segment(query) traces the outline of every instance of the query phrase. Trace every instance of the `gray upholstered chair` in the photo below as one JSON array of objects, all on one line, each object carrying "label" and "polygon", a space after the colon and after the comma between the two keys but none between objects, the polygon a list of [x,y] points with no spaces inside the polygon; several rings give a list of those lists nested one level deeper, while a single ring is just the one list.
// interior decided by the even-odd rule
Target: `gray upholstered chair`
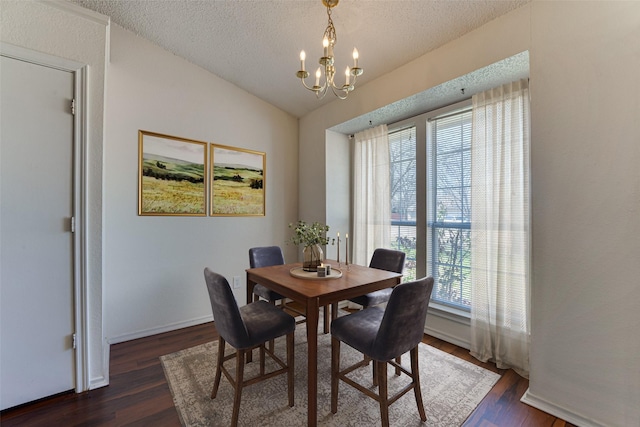
[{"label": "gray upholstered chair", "polygon": [[[256,247],[249,249],[249,259],[251,268],[257,268],[285,264],[284,256],[282,250],[279,246],[267,246],[263,247]],[[255,302],[262,298],[272,303],[283,299],[285,297],[259,284],[256,284],[253,290]]]},{"label": "gray upholstered chair", "polygon": [[[401,274],[403,272],[405,260],[405,253],[401,251],[379,248],[374,251],[368,267],[384,270]],[[350,299],[353,302],[363,306],[365,308],[384,303],[388,301],[392,291],[392,288],[387,288]]]},{"label": "gray upholstered chair", "polygon": [[[405,256],[404,252],[395,250],[380,248],[376,248],[370,261],[369,267],[402,274],[404,268]],[[393,288],[387,288],[349,299],[351,301],[363,306],[364,308],[385,303],[389,300]],[[338,302],[332,305],[332,319],[337,318],[338,308]]]},{"label": "gray upholstered chair", "polygon": [[[380,248],[376,248],[370,261],[369,267],[402,274],[404,267],[406,254],[402,251]],[[365,309],[369,307],[385,303],[388,301],[394,288],[386,288],[381,290],[376,291],[350,299],[350,301],[360,305]],[[332,319],[337,318],[338,308],[338,303],[332,304]],[[378,377],[374,366],[373,370],[374,380]],[[399,355],[396,361],[397,365],[401,363],[401,358]],[[396,375],[401,375],[400,369],[396,369]],[[367,356],[365,354],[365,360],[368,360]]]},{"label": "gray upholstered chair", "polygon": [[[279,246],[266,246],[262,247],[256,247],[249,249],[249,259],[251,268],[257,268],[285,264],[284,256],[282,250]],[[267,288],[260,284],[255,284],[253,291],[255,302],[261,298],[266,300],[273,304],[284,299],[284,296]],[[329,333],[329,315],[328,306],[324,306],[324,332]],[[305,315],[305,313],[289,306],[287,309],[299,315]],[[269,348],[272,348],[271,343]]]},{"label": "gray upholstered chair", "polygon": [[[236,426],[238,422],[242,388],[286,372],[288,379],[288,403],[290,407],[294,405],[294,341],[295,319],[287,313],[264,301],[253,302],[239,308],[226,278],[206,268],[204,274],[212,308],[216,328],[219,334],[219,340],[215,379],[210,399],[215,399],[223,372],[235,390],[231,425]],[[244,380],[244,359],[247,352],[256,347],[260,348],[260,372],[255,378]],[[276,354],[265,346],[265,342],[286,335],[286,364]],[[281,368],[268,373],[265,372],[265,354],[269,355]],[[223,364],[234,357],[236,362],[234,379]],[[226,342],[236,349],[235,353],[225,356],[225,346]]]},{"label": "gray upholstered chair", "polygon": [[[430,297],[434,282],[432,276],[396,286],[391,293],[386,309],[372,307],[336,319],[331,324],[332,344],[331,369],[331,413],[337,413],[338,385],[341,380],[379,402],[383,427],[389,426],[389,417],[388,406],[409,391],[413,389],[421,421],[426,421],[420,386],[418,362],[418,348],[424,334],[424,326]],[[363,360],[340,371],[340,342],[342,342],[361,352],[374,361],[374,367],[377,372],[378,394],[347,377],[348,373],[367,364],[367,360]],[[412,378],[412,382],[395,395],[389,399],[387,387],[387,364],[391,364]],[[411,371],[407,370],[392,359],[410,351]]]}]

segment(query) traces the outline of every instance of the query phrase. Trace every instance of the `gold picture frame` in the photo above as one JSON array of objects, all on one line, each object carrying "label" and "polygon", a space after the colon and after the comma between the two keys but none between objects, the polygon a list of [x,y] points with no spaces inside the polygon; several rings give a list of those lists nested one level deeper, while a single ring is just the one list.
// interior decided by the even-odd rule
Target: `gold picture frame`
[{"label": "gold picture frame", "polygon": [[139,169],[138,214],[142,216],[147,215],[172,216],[206,216],[206,202],[208,175],[207,152],[208,143],[204,142],[146,131],[140,129],[138,133]]},{"label": "gold picture frame", "polygon": [[265,216],[265,190],[266,154],[262,152],[211,143],[210,152],[210,216]]}]

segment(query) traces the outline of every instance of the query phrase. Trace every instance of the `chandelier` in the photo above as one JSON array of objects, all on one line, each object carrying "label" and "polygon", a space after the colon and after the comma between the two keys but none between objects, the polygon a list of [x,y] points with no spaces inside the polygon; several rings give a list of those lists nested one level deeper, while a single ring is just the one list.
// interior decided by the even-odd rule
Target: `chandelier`
[{"label": "chandelier", "polygon": [[300,54],[301,69],[296,74],[306,89],[313,91],[318,99],[323,99],[330,87],[335,96],[341,99],[346,99],[349,93],[354,90],[355,86],[356,78],[363,73],[363,69],[358,67],[358,52],[355,47],[353,51],[353,58],[354,62],[352,67],[346,67],[345,74],[345,83],[341,86],[334,83],[335,72],[334,55],[333,50],[337,40],[336,32],[331,17],[331,9],[339,4],[339,0],[321,0],[323,4],[327,7],[328,23],[323,35],[323,55],[319,60],[320,67],[318,67],[315,73],[315,84],[309,87],[304,80],[309,76],[309,72],[305,70],[305,63],[306,55],[304,49]]}]

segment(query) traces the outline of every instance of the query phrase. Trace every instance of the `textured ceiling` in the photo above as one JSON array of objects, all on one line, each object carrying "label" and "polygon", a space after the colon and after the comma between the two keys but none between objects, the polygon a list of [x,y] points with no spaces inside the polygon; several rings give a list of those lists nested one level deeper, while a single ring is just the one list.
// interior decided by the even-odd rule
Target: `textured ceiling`
[{"label": "textured ceiling", "polygon": [[[304,49],[307,54],[307,69],[313,70],[322,51],[321,40],[327,21],[326,9],[319,0],[70,0],[79,5],[111,17],[111,21],[226,80],[297,117],[301,116],[336,98],[330,94],[318,101],[313,93],[304,89],[294,74],[300,67],[299,52]],[[352,62],[351,55],[354,46],[358,48],[364,74],[358,78],[357,91],[365,83],[383,75],[464,34],[530,1],[526,0],[343,0],[331,12],[337,35],[336,56],[337,82],[342,81],[342,70]]]}]

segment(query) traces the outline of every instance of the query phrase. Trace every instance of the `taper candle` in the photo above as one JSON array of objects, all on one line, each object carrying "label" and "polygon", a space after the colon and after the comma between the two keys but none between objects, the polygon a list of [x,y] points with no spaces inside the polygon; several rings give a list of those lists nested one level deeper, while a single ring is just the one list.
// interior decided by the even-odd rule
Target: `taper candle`
[{"label": "taper candle", "polygon": [[340,234],[338,231],[337,236],[337,263],[340,264]]},{"label": "taper candle", "polygon": [[348,238],[348,234],[349,233],[345,234],[345,241],[346,245],[345,246],[346,250],[345,251],[346,253],[345,258],[345,262],[347,266],[349,263],[349,259],[348,255],[349,253]]}]

